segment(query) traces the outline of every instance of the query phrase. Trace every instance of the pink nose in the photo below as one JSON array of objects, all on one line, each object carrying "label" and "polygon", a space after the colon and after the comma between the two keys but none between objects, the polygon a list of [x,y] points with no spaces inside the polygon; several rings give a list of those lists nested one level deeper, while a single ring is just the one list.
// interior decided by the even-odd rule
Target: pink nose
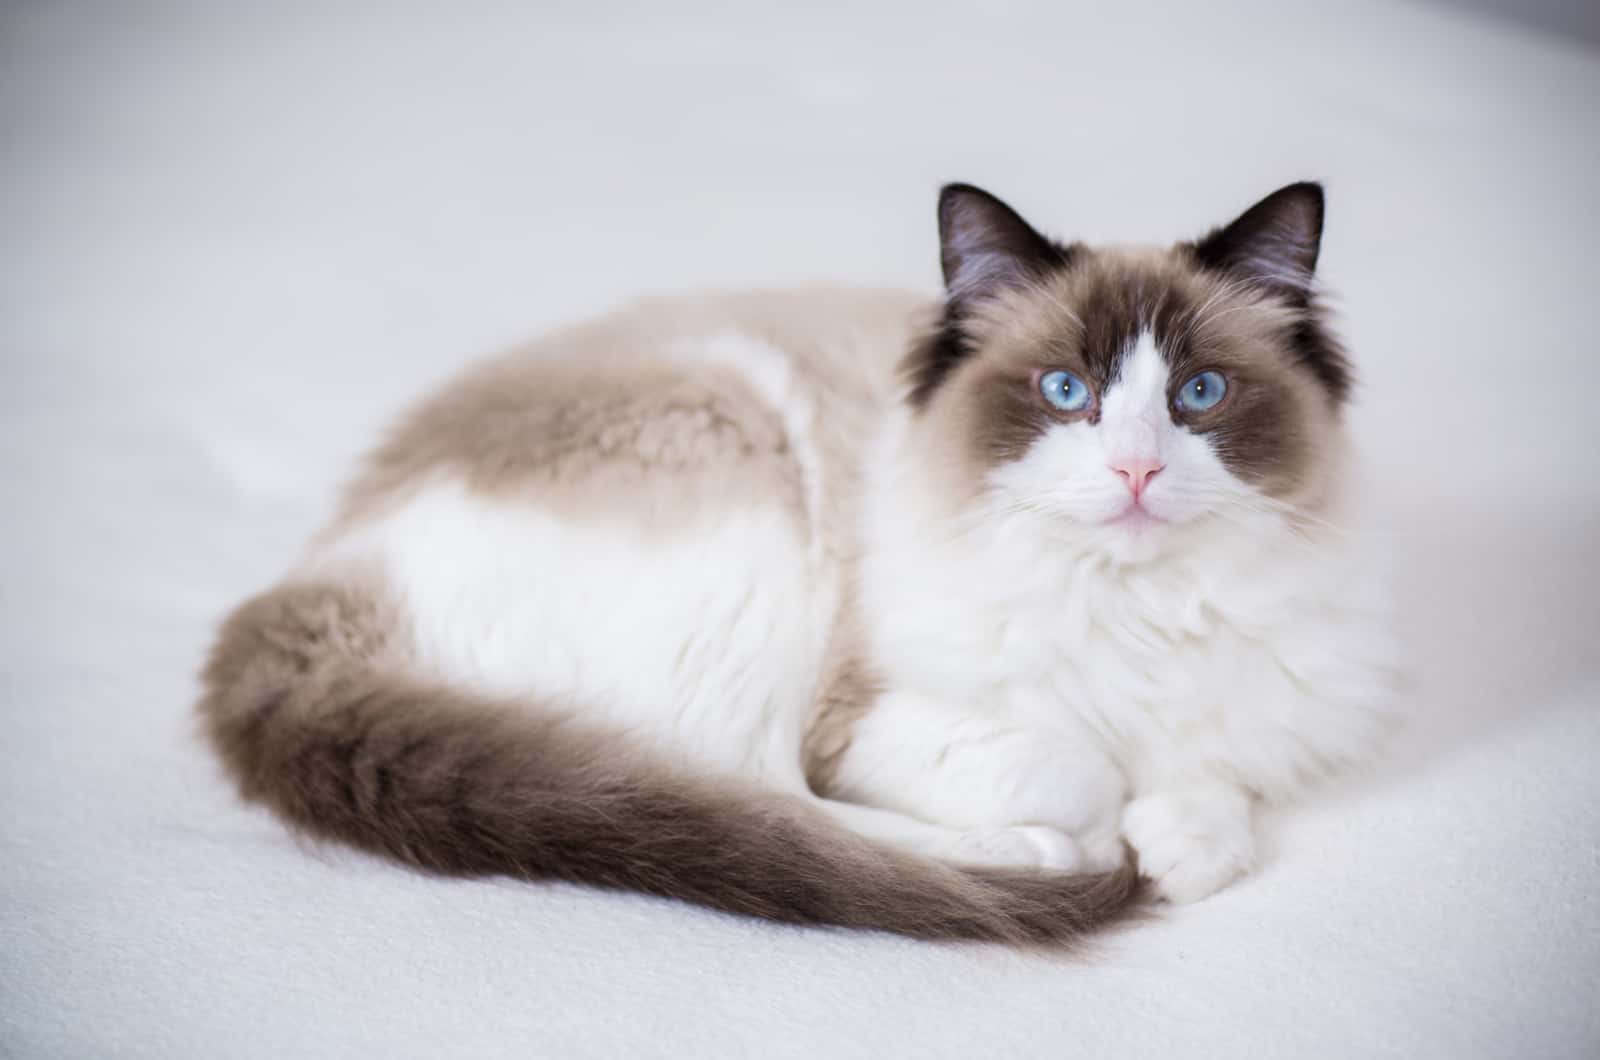
[{"label": "pink nose", "polygon": [[1164,468],[1164,464],[1152,457],[1137,457],[1139,458],[1114,459],[1108,466],[1122,477],[1136,500],[1147,487],[1150,480]]}]

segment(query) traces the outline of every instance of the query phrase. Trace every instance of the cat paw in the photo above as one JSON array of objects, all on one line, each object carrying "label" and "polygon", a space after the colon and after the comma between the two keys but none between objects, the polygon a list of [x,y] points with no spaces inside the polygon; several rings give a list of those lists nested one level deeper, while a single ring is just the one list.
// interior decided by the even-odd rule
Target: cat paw
[{"label": "cat paw", "polygon": [[1075,840],[1062,832],[1046,826],[1024,825],[1008,827],[983,829],[967,832],[957,839],[947,853],[948,860],[973,866],[1037,868],[1061,871],[1080,871],[1087,865],[1084,853]]},{"label": "cat paw", "polygon": [[1123,812],[1122,834],[1137,852],[1141,873],[1153,881],[1158,895],[1173,903],[1193,902],[1216,892],[1249,870],[1255,858],[1248,800],[1236,791],[1215,793],[1175,794],[1159,793],[1133,800]]}]

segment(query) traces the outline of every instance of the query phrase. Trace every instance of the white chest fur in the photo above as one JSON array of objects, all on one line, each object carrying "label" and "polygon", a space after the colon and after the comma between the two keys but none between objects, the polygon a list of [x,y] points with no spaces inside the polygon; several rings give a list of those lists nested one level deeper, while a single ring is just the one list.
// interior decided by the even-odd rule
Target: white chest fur
[{"label": "white chest fur", "polygon": [[1312,542],[1269,514],[1256,525],[1219,524],[1195,526],[1168,558],[1123,565],[1075,547],[1070,538],[1027,512],[975,519],[965,534],[920,513],[918,502],[891,487],[868,499],[868,550],[861,591],[875,658],[890,685],[937,697],[956,709],[1094,739],[1122,768],[1135,793],[1185,770],[1220,775],[1261,794],[1285,795],[1336,766],[1368,756],[1392,702],[1392,650],[1375,581],[1333,541]]}]

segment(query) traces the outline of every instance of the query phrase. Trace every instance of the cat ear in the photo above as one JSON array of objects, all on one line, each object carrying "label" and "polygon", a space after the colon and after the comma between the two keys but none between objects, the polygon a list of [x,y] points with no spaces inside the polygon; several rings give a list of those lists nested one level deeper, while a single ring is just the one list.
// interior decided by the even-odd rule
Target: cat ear
[{"label": "cat ear", "polygon": [[1319,253],[1324,213],[1324,195],[1320,184],[1305,182],[1288,185],[1261,200],[1228,225],[1212,232],[1195,244],[1195,253],[1202,265],[1224,271],[1302,303],[1308,296]]},{"label": "cat ear", "polygon": [[1065,253],[1038,233],[1003,201],[972,185],[950,183],[941,190],[938,209],[942,265],[946,286],[952,301],[986,297],[1002,289],[1018,285],[1065,261]]}]

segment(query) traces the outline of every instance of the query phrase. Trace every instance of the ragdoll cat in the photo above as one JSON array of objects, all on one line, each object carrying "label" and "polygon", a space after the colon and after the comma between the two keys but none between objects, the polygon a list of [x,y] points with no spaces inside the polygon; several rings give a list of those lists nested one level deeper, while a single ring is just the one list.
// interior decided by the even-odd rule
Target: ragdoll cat
[{"label": "ragdoll cat", "polygon": [[474,369],[415,410],[371,457],[334,521],[280,586],[244,604],[226,622],[206,670],[202,713],[212,740],[244,791],[301,829],[443,873],[544,877],[639,890],[775,920],[875,928],[921,937],[1061,944],[1127,911],[1148,876],[1157,895],[1183,902],[1215,892],[1253,864],[1252,803],[1283,798],[1375,749],[1391,697],[1390,646],[1372,581],[1335,528],[1349,368],[1312,289],[1324,209],[1320,187],[1296,183],[1197,242],[1135,249],[1054,244],[985,191],[954,184],[940,195],[943,302],[887,292],[821,290],[648,301]]}]

